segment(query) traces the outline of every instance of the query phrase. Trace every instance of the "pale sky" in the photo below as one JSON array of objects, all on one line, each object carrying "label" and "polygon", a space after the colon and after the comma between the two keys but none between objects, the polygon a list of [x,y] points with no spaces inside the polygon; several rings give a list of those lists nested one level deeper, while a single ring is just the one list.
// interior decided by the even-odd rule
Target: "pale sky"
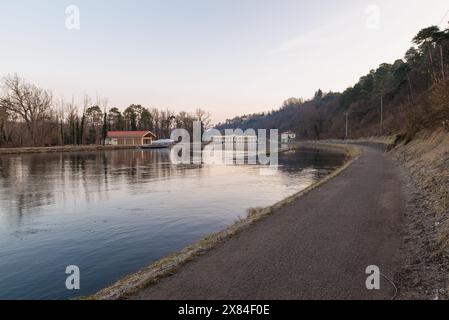
[{"label": "pale sky", "polygon": [[[447,26],[449,5],[448,0],[381,0],[377,1],[345,0],[316,0],[312,1],[290,0],[97,0],[68,1],[62,0],[0,0],[0,77],[15,73],[40,86],[52,90],[55,96],[71,100],[72,94],[80,105],[84,94],[108,98],[109,106],[123,109],[132,103],[155,108],[192,111],[199,107],[211,112],[215,122],[238,115],[270,110],[278,107],[289,97],[311,97],[317,89],[340,91],[353,84],[363,75],[383,62],[392,62],[397,58],[401,58],[411,45],[410,41],[419,29],[432,25]],[[80,30],[66,29],[66,7],[75,4],[80,10]]]}]

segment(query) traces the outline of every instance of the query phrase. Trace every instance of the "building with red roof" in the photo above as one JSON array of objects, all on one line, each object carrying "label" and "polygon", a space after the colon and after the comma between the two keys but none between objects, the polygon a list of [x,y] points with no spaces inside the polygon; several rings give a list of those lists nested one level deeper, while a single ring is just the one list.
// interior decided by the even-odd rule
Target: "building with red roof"
[{"label": "building with red roof", "polygon": [[156,135],[150,131],[109,131],[107,135],[106,142],[105,140],[106,145],[120,145],[127,146],[125,145],[136,146],[151,145],[153,141],[156,137]]}]

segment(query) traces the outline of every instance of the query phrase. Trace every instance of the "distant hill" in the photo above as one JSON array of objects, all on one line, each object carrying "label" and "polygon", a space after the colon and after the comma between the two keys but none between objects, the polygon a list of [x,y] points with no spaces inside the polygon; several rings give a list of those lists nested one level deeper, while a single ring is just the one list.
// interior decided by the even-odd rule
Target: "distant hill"
[{"label": "distant hill", "polygon": [[401,134],[410,140],[420,129],[442,127],[444,122],[449,120],[449,29],[441,30],[435,26],[421,30],[413,40],[413,45],[402,58],[391,64],[384,63],[361,78],[358,83],[341,93],[324,93],[319,89],[313,98],[308,100],[293,98],[286,100],[280,109],[266,113],[246,115],[227,120],[216,127],[220,130],[229,129],[270,129],[274,128],[283,131],[290,130],[296,132],[301,139],[344,138],[346,133],[346,113],[348,118],[349,138],[387,134]]}]

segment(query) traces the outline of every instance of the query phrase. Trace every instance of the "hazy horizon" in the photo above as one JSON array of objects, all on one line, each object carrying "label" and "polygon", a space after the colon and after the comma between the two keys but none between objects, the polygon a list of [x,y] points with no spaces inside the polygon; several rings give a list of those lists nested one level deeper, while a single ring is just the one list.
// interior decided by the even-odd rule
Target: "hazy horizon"
[{"label": "hazy horizon", "polygon": [[[19,0],[12,2],[1,1],[0,19],[7,28],[0,29],[0,36],[5,40],[0,43],[0,77],[15,73],[40,86],[52,90],[56,98],[73,99],[80,105],[85,94],[95,97],[107,98],[109,107],[125,108],[131,104],[164,109],[192,111],[199,107],[211,112],[215,123],[238,115],[265,111],[277,108],[289,97],[311,97],[319,87],[324,91],[341,91],[352,85],[363,75],[383,62],[391,62],[402,57],[411,44],[412,37],[423,27],[447,23],[449,5],[446,0],[418,1],[357,1],[353,0],[308,2],[304,1],[205,1],[94,1],[33,1]],[[80,10],[80,29],[70,30],[66,28],[66,7],[76,5]]]}]

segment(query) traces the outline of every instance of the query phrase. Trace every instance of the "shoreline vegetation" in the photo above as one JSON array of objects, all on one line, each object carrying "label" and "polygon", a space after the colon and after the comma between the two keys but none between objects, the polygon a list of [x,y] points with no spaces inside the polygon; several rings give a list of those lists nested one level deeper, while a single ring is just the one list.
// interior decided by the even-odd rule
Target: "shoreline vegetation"
[{"label": "shoreline vegetation", "polygon": [[192,112],[180,111],[176,112],[166,109],[149,108],[138,104],[133,104],[121,111],[118,107],[108,107],[108,99],[97,98],[95,104],[89,96],[84,96],[83,105],[77,105],[74,101],[68,102],[54,98],[51,90],[44,89],[15,74],[6,76],[0,79],[0,148],[54,147],[63,146],[82,147],[88,145],[99,145],[105,142],[108,131],[150,131],[155,134],[157,138],[162,139],[169,136],[174,128],[184,129],[191,133],[193,132],[193,123],[196,121],[200,122],[203,130],[211,128],[211,117],[210,113],[199,108]]},{"label": "shoreline vegetation", "polygon": [[295,200],[307,194],[313,190],[321,186],[340,174],[347,168],[360,156],[361,152],[358,147],[351,145],[332,143],[305,142],[297,144],[285,152],[304,147],[314,147],[326,150],[326,149],[346,153],[347,159],[343,165],[335,170],[327,176],[311,186],[271,206],[264,208],[252,208],[247,210],[247,217],[238,220],[227,228],[219,232],[207,235],[201,240],[148,266],[135,273],[124,277],[108,287],[101,290],[93,295],[85,297],[80,297],[81,300],[114,300],[125,299],[135,293],[156,283],[160,280],[174,274],[183,266],[207,252],[212,250],[223,242],[244,231],[253,225],[268,216],[274,214],[281,208],[286,206]]}]

